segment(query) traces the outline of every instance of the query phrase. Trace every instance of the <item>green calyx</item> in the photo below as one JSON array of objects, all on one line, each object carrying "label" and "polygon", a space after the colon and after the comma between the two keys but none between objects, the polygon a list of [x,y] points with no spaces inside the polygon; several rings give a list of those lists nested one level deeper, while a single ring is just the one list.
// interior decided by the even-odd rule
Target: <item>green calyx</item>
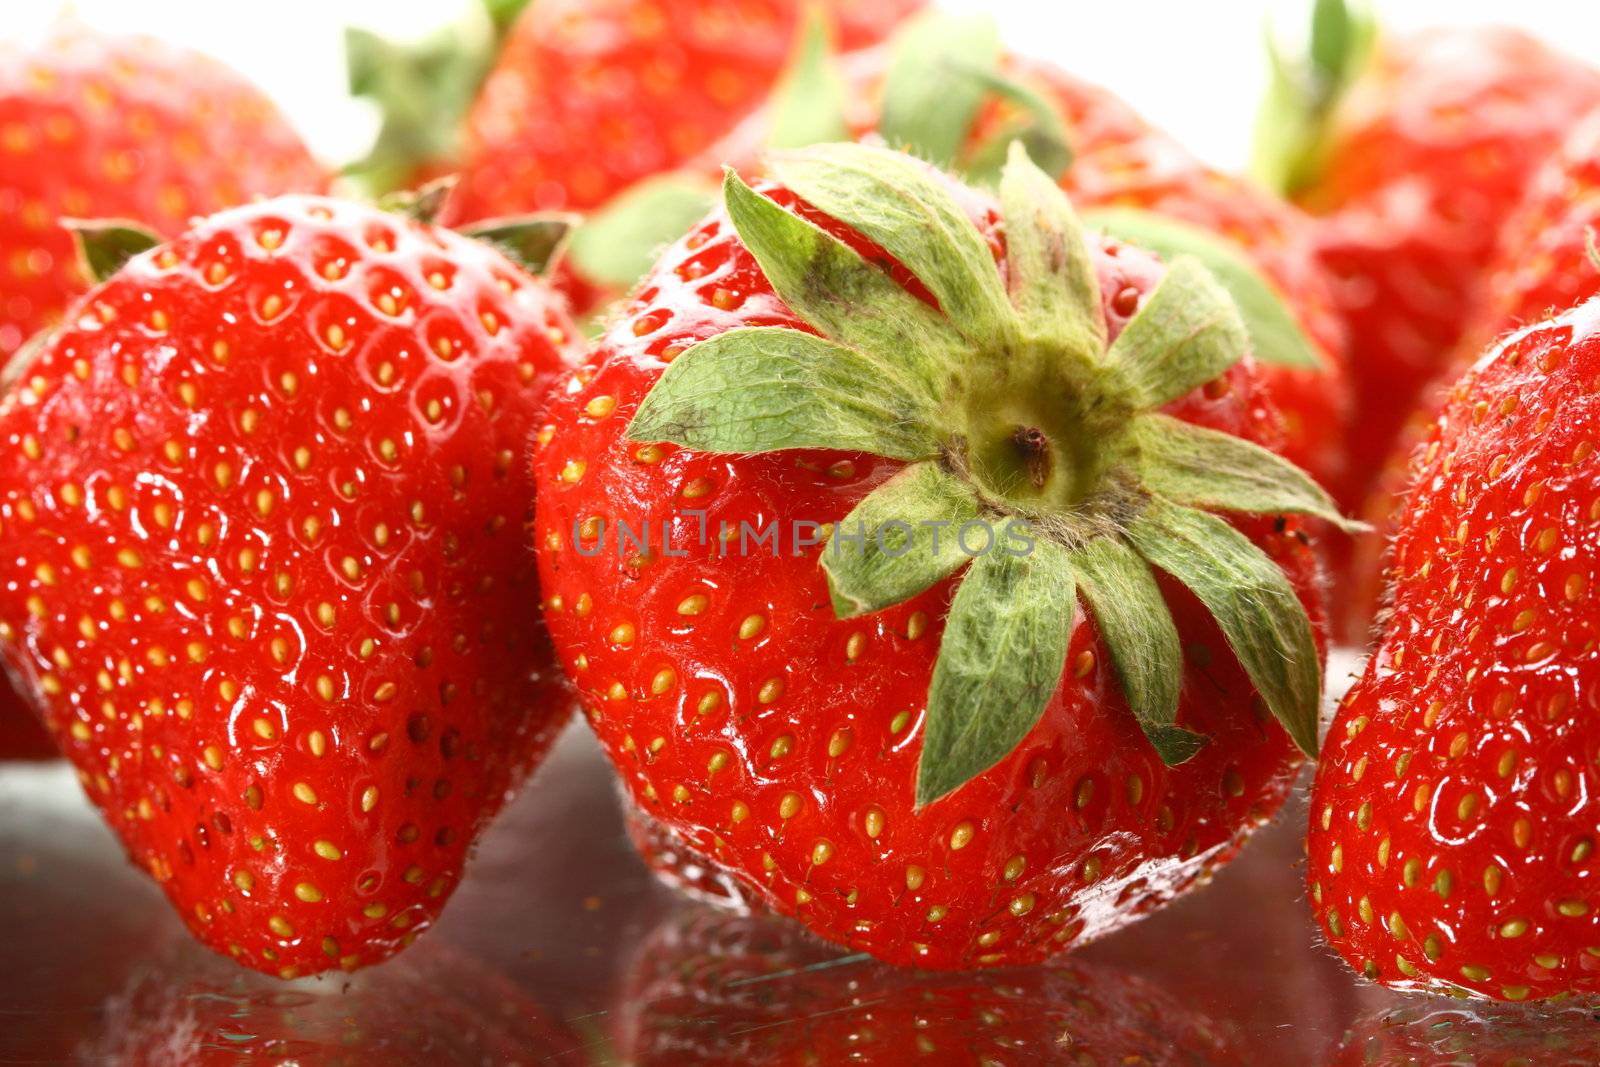
[{"label": "green calyx", "polygon": [[346,168],[345,174],[362,185],[367,195],[378,195],[411,185],[419,168],[455,159],[460,125],[499,54],[501,43],[529,0],[484,0],[469,6],[458,21],[415,43],[391,41],[361,28],[347,28],[345,38],[348,83],[351,94],[371,100],[382,113],[378,137],[366,157]]},{"label": "green calyx", "polygon": [[162,238],[139,223],[121,219],[62,219],[61,223],[72,235],[81,270],[95,284],[109,280],[132,258],[161,244]]},{"label": "green calyx", "polygon": [[1377,21],[1367,0],[1312,0],[1309,31],[1298,48],[1289,51],[1269,31],[1267,45],[1270,68],[1268,89],[1257,118],[1251,173],[1269,189],[1290,196],[1313,184],[1325,164],[1335,112],[1344,94],[1365,68],[1377,35]]},{"label": "green calyx", "polygon": [[800,448],[862,451],[904,461],[906,466],[836,522],[821,560],[837,616],[850,618],[896,605],[953,576],[958,580],[930,687],[917,803],[937,800],[1003,758],[1037,722],[1058,686],[1079,605],[1094,618],[1132,713],[1162,759],[1181,763],[1205,742],[1176,723],[1183,666],[1177,630],[1153,575],[1158,570],[1189,587],[1213,615],[1265,703],[1303,749],[1314,750],[1321,678],[1311,623],[1282,569],[1218,514],[1308,514],[1347,527],[1327,494],[1283,458],[1240,438],[1177,420],[1159,409],[1225,373],[1251,345],[1234,301],[1195,257],[1178,257],[1117,338],[1108,344],[1091,249],[1064,193],[1015,145],[998,189],[1008,256],[1003,276],[986,241],[938,173],[911,157],[878,147],[836,144],[776,156],[769,169],[804,201],[873,242],[917,278],[932,300],[917,297],[836,237],[755,192],[730,170],[723,190],[731,221],[779,296],[810,330],[760,326],[730,331],[689,348],[665,370],[632,419],[630,438],[739,455]]}]

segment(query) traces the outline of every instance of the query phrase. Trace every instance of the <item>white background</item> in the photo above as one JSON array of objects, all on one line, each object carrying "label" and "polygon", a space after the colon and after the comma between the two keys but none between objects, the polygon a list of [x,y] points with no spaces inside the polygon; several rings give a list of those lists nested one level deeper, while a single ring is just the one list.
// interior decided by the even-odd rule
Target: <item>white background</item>
[{"label": "white background", "polygon": [[[1303,17],[1310,0],[942,0],[952,10],[992,12],[1013,47],[1056,60],[1079,75],[1111,86],[1159,125],[1166,127],[1211,161],[1230,168],[1241,167],[1247,155],[1252,115],[1265,78],[1261,44],[1268,14],[1287,24]],[[467,0],[0,0],[0,35],[34,34],[68,9],[89,25],[150,33],[208,51],[247,75],[279,101],[317,153],[333,164],[359,156],[375,131],[375,120],[366,107],[346,96],[341,28],[356,23],[393,36],[415,35],[449,20]],[[1390,0],[1381,4],[1386,26],[1401,30],[1429,24],[1512,21],[1600,64],[1600,4],[1583,0]]]}]

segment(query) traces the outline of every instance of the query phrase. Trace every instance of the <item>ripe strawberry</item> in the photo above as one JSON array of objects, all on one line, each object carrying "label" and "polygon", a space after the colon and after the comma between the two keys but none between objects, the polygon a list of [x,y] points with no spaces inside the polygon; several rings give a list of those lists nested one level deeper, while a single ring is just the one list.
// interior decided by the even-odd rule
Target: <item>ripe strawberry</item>
[{"label": "ripe strawberry", "polygon": [[1137,1064],[1149,1067],[1224,1067],[1245,1062],[1231,1040],[1213,1022],[1152,984],[1114,970],[1077,963],[977,974],[927,975],[844,958],[769,917],[730,915],[699,909],[676,913],[661,925],[633,962],[616,1014],[618,1051],[626,1062],[642,1067],[687,1064],[715,1067],[749,1064],[776,1067],[853,1062],[880,1064],[932,1063],[952,1067],[1030,1063]]},{"label": "ripe strawberry", "polygon": [[[645,819],[769,906],[798,917],[825,937],[894,961],[938,968],[1033,961],[1163,903],[1227,857],[1281,803],[1301,746],[1313,745],[1319,677],[1313,559],[1293,511],[1337,519],[1320,489],[1260,445],[1275,432],[1233,303],[1192,258],[1161,263],[1116,241],[1086,244],[1059,188],[1016,155],[1001,180],[1003,207],[887,149],[838,144],[775,158],[759,194],[730,174],[726,206],[668,252],[551,411],[536,458],[540,563],[548,623],[598,734]],[[933,523],[982,518],[994,540],[928,543]],[[1157,361],[1135,398],[1101,367]],[[913,540],[867,547],[884,520],[906,521]],[[1226,522],[1172,501],[1275,516]],[[1032,550],[1013,542],[1038,527]],[[1171,539],[1194,537],[1192,558]],[[1095,622],[1076,614],[1080,591]]]},{"label": "ripe strawberry", "polygon": [[1314,69],[1297,76],[1286,68],[1263,119],[1259,172],[1324,221],[1320,255],[1336,281],[1335,295],[1349,326],[1359,428],[1350,438],[1351,488],[1341,498],[1354,506],[1370,486],[1422,392],[1439,372],[1481,300],[1483,278],[1497,247],[1500,226],[1516,207],[1533,173],[1580,117],[1600,103],[1600,72],[1518,31],[1499,27],[1442,29],[1379,42],[1370,63],[1364,61],[1370,32],[1352,16],[1344,0],[1323,0],[1313,45]]},{"label": "ripe strawberry", "polygon": [[9,666],[39,701],[46,722],[135,862],[152,873],[200,940],[254,968],[288,975],[369,964],[394,952],[432,922],[458,878],[476,832],[545,749],[569,709],[542,630],[523,617],[535,593],[533,563],[518,547],[530,490],[519,458],[550,379],[567,365],[575,334],[556,297],[491,249],[452,233],[357,204],[289,196],[214,215],[168,245],[141,255],[82,300],[0,407],[0,440],[14,457],[0,476],[0,632]]},{"label": "ripe strawberry", "polygon": [[1594,1007],[1581,1004],[1551,1006],[1535,1014],[1520,1008],[1489,1004],[1459,1004],[1425,1000],[1379,1012],[1357,1023],[1329,1067],[1422,1067],[1426,1065],[1469,1064],[1473,1067],[1590,1067],[1600,1061],[1600,1031],[1596,1031]]},{"label": "ripe strawberry", "polygon": [[1590,302],[1557,319],[1514,335],[1488,353],[1454,388],[1419,458],[1394,545],[1392,604],[1383,643],[1334,720],[1314,788],[1309,852],[1311,893],[1318,917],[1338,953],[1368,976],[1396,988],[1460,991],[1514,1000],[1600,990],[1600,905],[1590,884],[1595,865],[1594,818],[1586,779],[1596,746],[1592,715],[1597,577],[1594,436],[1600,424],[1600,303]]},{"label": "ripe strawberry", "polygon": [[[1391,534],[1408,483],[1411,456],[1430,430],[1451,384],[1497,339],[1511,331],[1556,315],[1600,293],[1600,259],[1593,243],[1600,221],[1600,113],[1596,113],[1569,134],[1560,152],[1538,170],[1521,205],[1502,227],[1499,250],[1488,273],[1483,295],[1454,352],[1406,422],[1363,507],[1362,516],[1385,535]],[[1341,587],[1341,628],[1352,642],[1362,643],[1380,606],[1388,536],[1359,540]]]},{"label": "ripe strawberry", "polygon": [[1317,259],[1313,222],[1297,209],[1248,182],[1208,167],[1110,93],[1044,62],[1003,52],[989,19],[929,15],[906,24],[885,50],[845,58],[838,74],[851,86],[848,93],[831,92],[827,77],[792,78],[764,117],[748,122],[692,164],[715,174],[727,160],[749,169],[772,139],[792,111],[840,109],[831,121],[813,121],[819,130],[847,130],[855,137],[877,138],[981,177],[988,177],[1004,144],[1020,134],[1043,159],[1053,158],[1061,183],[1090,226],[1164,254],[1198,254],[1234,294],[1244,312],[1260,374],[1286,421],[1285,455],[1325,484],[1341,488],[1346,474],[1344,456],[1351,415],[1344,327],[1335,306],[1329,280]]},{"label": "ripe strawberry", "polygon": [[[468,116],[462,184],[450,208],[452,221],[468,221],[538,210],[596,210],[642,180],[674,169],[714,142],[763,101],[785,68],[807,4],[801,0],[602,0],[541,0],[524,13],[511,29],[498,62]],[[822,6],[837,25],[841,45],[853,49],[879,39],[899,20],[922,5],[922,0],[827,0]]]},{"label": "ripe strawberry", "polygon": [[78,268],[70,234],[56,221],[62,217],[129,218],[167,234],[182,232],[190,218],[260,197],[294,191],[317,192],[326,184],[326,175],[271,103],[236,74],[211,59],[146,38],[106,36],[67,27],[31,49],[0,43],[0,278],[0,364],[38,330],[59,320],[68,303],[90,285]]}]

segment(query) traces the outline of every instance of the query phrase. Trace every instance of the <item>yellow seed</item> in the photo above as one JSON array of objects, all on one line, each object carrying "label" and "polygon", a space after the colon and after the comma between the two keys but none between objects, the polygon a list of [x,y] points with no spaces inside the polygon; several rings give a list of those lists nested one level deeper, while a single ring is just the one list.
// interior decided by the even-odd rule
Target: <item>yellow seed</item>
[{"label": "yellow seed", "polygon": [[295,886],[295,895],[302,901],[309,903],[316,903],[324,899],[321,892],[314,884],[303,882]]},{"label": "yellow seed", "polygon": [[863,825],[864,831],[869,838],[876,838],[880,836],[884,829],[886,817],[884,812],[879,808],[874,807],[868,809],[863,815]]},{"label": "yellow seed", "polygon": [[764,616],[757,614],[751,614],[742,620],[739,630],[739,638],[748,640],[756,636],[764,629],[766,621]]},{"label": "yellow seed", "polygon": [[955,827],[950,834],[949,843],[952,850],[959,850],[967,846],[974,838],[975,830],[971,822],[962,822]]},{"label": "yellow seed", "polygon": [[1500,936],[1507,938],[1517,938],[1524,934],[1529,928],[1529,923],[1522,919],[1513,919],[1502,924],[1499,930]]},{"label": "yellow seed", "polygon": [[1558,904],[1557,909],[1560,914],[1567,917],[1579,917],[1588,913],[1589,909],[1587,902],[1580,900],[1567,900]]},{"label": "yellow seed", "polygon": [[819,866],[825,864],[833,855],[833,846],[825,840],[820,840],[814,844],[812,852],[812,863]]},{"label": "yellow seed", "polygon": [[324,840],[317,840],[313,847],[317,855],[325,860],[336,861],[342,859],[342,851],[330,841]]},{"label": "yellow seed", "polygon": [[701,614],[708,604],[708,598],[701,594],[694,594],[680,601],[677,607],[677,612],[681,615],[691,616]]},{"label": "yellow seed", "polygon": [[799,795],[791,792],[784,794],[780,801],[779,810],[780,817],[786,820],[792,817],[799,812],[802,802]]},{"label": "yellow seed", "polygon": [[281,916],[274,915],[269,919],[268,924],[273,933],[282,938],[290,938],[294,936],[294,928],[286,919]]},{"label": "yellow seed", "polygon": [[292,792],[296,799],[308,805],[315,805],[317,802],[317,797],[315,792],[309,784],[302,782],[294,784]]}]

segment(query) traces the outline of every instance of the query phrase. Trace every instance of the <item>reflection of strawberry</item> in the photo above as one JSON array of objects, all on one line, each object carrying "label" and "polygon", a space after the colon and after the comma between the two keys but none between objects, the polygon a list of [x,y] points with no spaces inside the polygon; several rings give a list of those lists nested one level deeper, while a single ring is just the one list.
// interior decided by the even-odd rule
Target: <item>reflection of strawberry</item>
[{"label": "reflection of strawberry", "polygon": [[1381,645],[1334,720],[1317,775],[1311,817],[1309,876],[1315,909],[1333,947],[1353,966],[1386,985],[1473,993],[1514,1000],[1600,990],[1594,947],[1600,943],[1600,901],[1594,894],[1595,824],[1589,785],[1595,751],[1596,642],[1600,639],[1595,440],[1600,424],[1600,302],[1591,302],[1497,346],[1456,384],[1419,458],[1394,545],[1392,604]]},{"label": "reflection of strawberry", "polygon": [[1355,492],[1375,477],[1396,435],[1474,314],[1502,222],[1515,208],[1531,175],[1580,116],[1600,102],[1600,73],[1518,31],[1501,28],[1443,29],[1394,40],[1380,39],[1373,60],[1364,65],[1348,52],[1359,51],[1368,35],[1347,17],[1345,2],[1323,3],[1317,9],[1341,16],[1324,20],[1311,48],[1324,70],[1310,72],[1297,83],[1311,91],[1298,104],[1276,99],[1285,110],[1263,125],[1263,169],[1324,221],[1321,255],[1337,281],[1336,295],[1349,324],[1360,427],[1350,443]]},{"label": "reflection of strawberry", "polygon": [[835,1063],[978,1065],[1031,1063],[1138,1064],[1150,1067],[1227,1067],[1244,1061],[1214,1023],[1153,985],[1114,970],[1074,964],[969,975],[929,975],[845,958],[807,939],[779,920],[686,909],[668,918],[637,955],[620,1001],[616,1038],[619,1053],[638,1067],[675,1065],[783,1067]]},{"label": "reflection of strawberry", "polygon": [[[783,70],[807,4],[801,0],[539,0],[512,27],[498,63],[468,117],[463,181],[451,209],[455,220],[474,220],[538,210],[595,210],[640,180],[674,169],[721,136],[763,100]],[[822,5],[838,25],[842,45],[855,48],[881,37],[900,18],[921,5],[921,0],[829,0]]]},{"label": "reflection of strawberry", "polygon": [[1515,1007],[1422,1000],[1375,1014],[1357,1023],[1328,1067],[1426,1067],[1448,1064],[1470,1064],[1474,1067],[1591,1067],[1600,1061],[1600,1035],[1593,1006],[1580,1005],[1551,1006],[1536,1013]]},{"label": "reflection of strawberry", "polygon": [[568,706],[542,631],[524,617],[535,594],[533,562],[521,546],[530,486],[520,459],[550,379],[565,368],[575,332],[554,295],[485,245],[361,205],[289,196],[214,215],[171,244],[142,254],[81,302],[0,408],[0,435],[12,457],[0,477],[0,631],[9,665],[37,698],[52,731],[135,862],[153,874],[199,938],[254,968],[288,974],[366,965],[395,951],[432,922],[459,877],[474,836],[563,723]]},{"label": "reflection of strawberry", "polygon": [[[1167,269],[1147,254],[1109,240],[1088,246],[1050,178],[1015,157],[1004,180],[1008,222],[989,199],[889,150],[839,144],[777,159],[782,186],[728,183],[729,205],[669,251],[552,410],[535,459],[546,616],[598,734],[647,817],[772,907],[798,916],[824,936],[897,961],[940,967],[1032,961],[1165,902],[1225,858],[1282,800],[1296,756],[1272,709],[1308,748],[1314,731],[1318,650],[1294,588],[1313,604],[1311,554],[1292,510],[1328,515],[1324,498],[1257,444],[1273,433],[1233,305],[1191,258]],[[965,553],[920,542],[904,554],[908,567],[849,564],[795,544],[790,522],[868,524],[873,512],[896,521],[986,517],[997,539],[1027,515],[1051,527],[1027,573],[984,593],[999,553],[960,573]],[[1197,578],[1157,533],[1140,548],[1179,580],[1157,579],[1120,537],[1167,513],[1164,492],[1273,518],[1194,519],[1233,548],[1207,547],[1206,610],[1181,585]],[[1261,472],[1266,493],[1167,488],[1155,439],[1135,468],[1127,434],[1159,428],[1193,441],[1198,479],[1218,446]],[[1133,400],[1097,377],[1108,337],[1186,363],[1183,351],[1211,355]],[[994,254],[1019,295],[1048,264],[1036,340],[1014,340]],[[721,523],[781,524],[782,549],[723,542]],[[857,363],[808,331],[806,321],[878,353]],[[1101,596],[1099,551],[1118,557],[1117,604]],[[1058,550],[1083,563],[1084,585],[1054,585]],[[617,544],[622,522],[654,531],[652,545]],[[1099,607],[1094,625],[1073,625],[1078,594]],[[1167,334],[1193,313],[1198,348]],[[1129,409],[1170,400],[1166,415],[1132,416]],[[983,650],[993,634],[1014,634],[1016,648]],[[1237,594],[1252,600],[1248,623],[1227,606]],[[1210,615],[1224,615],[1244,665]],[[876,211],[909,227],[885,234]],[[989,611],[1024,623],[986,626]],[[705,511],[705,542],[689,509]]]},{"label": "reflection of strawberry", "polygon": [[338,1067],[433,1067],[447,1065],[530,1063],[557,1057],[581,1045],[578,1037],[554,1025],[524,991],[472,959],[432,941],[390,965],[338,981],[289,988],[190,951],[174,951],[151,962],[102,1008],[102,1025],[81,1039],[75,1052],[80,1062],[125,1067],[223,1067],[256,1061]]}]

